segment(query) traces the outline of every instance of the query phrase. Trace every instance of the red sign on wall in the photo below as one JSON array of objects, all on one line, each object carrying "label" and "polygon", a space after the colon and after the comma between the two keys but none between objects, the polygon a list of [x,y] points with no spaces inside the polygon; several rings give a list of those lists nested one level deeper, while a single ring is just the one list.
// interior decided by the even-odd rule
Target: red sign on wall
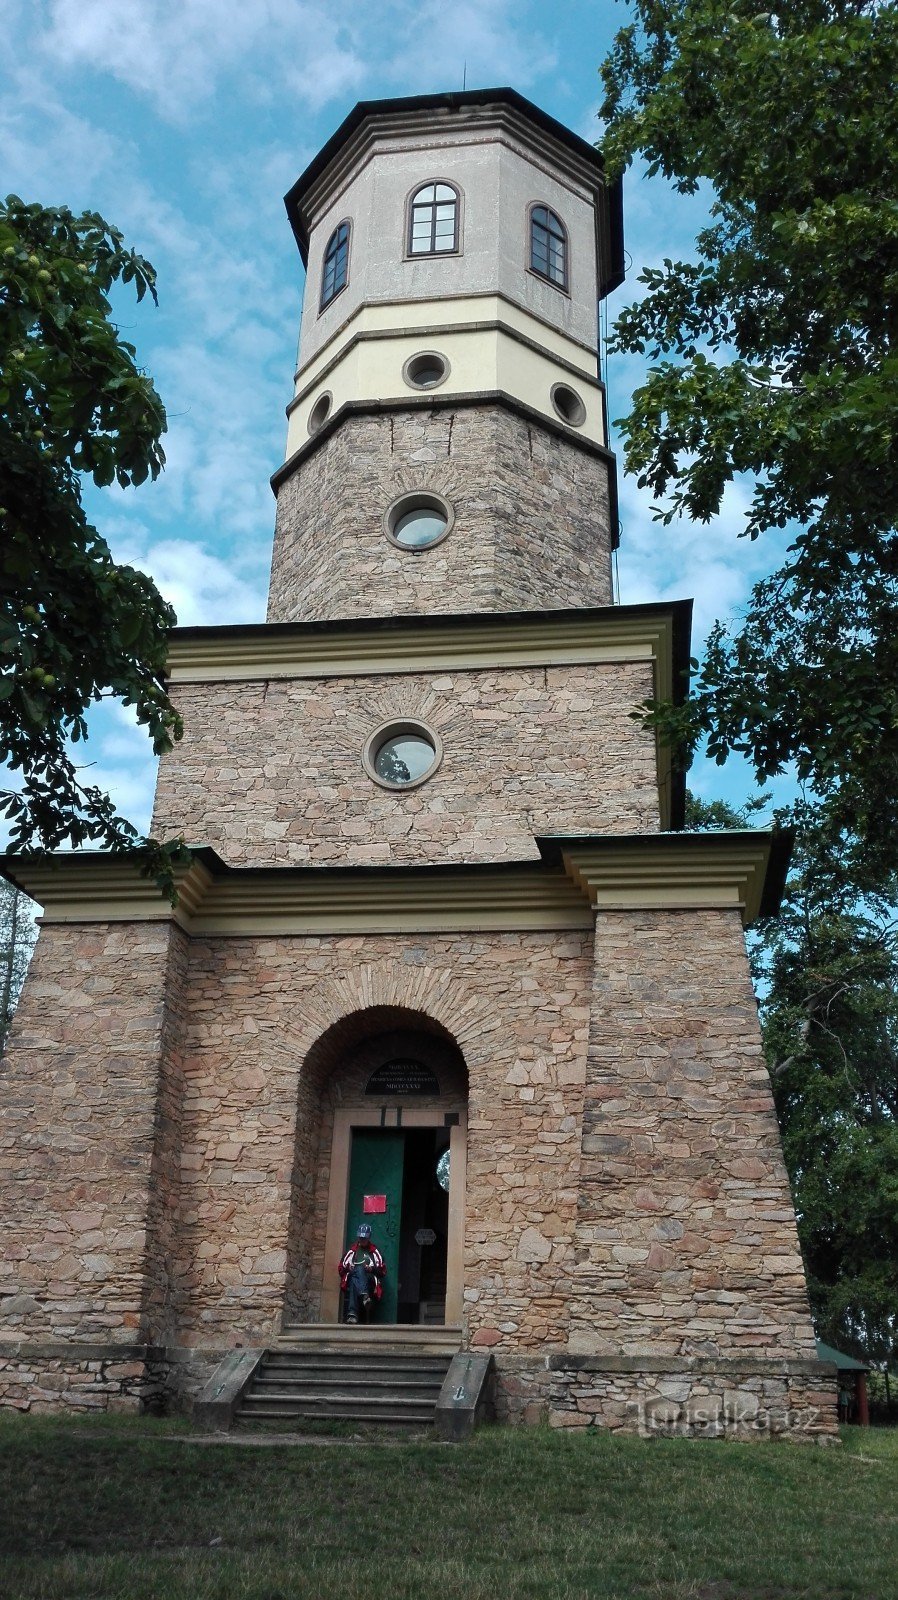
[{"label": "red sign on wall", "polygon": [[364,1195],[362,1202],[362,1210],[363,1214],[382,1214],[386,1212],[387,1206],[387,1202],[386,1195]]}]

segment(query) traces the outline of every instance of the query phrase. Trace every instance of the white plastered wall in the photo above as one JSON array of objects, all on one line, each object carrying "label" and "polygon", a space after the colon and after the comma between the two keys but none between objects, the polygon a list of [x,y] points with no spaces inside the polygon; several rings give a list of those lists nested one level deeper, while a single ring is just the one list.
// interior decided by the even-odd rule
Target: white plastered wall
[{"label": "white plastered wall", "polygon": [[409,358],[424,350],[438,352],[449,362],[449,375],[434,393],[445,396],[500,391],[558,421],[551,397],[553,385],[563,383],[575,391],[587,410],[583,425],[570,429],[598,443],[604,443],[603,397],[596,376],[595,355],[501,298],[485,296],[439,303],[417,302],[401,306],[363,308],[337,335],[331,344],[301,370],[296,386],[297,402],[290,410],[286,454],[288,458],[309,439],[309,415],[323,394],[331,396],[330,416],[348,401],[400,400],[423,394],[405,382],[403,368]]},{"label": "white plastered wall", "polygon": [[[307,364],[327,346],[341,326],[363,305],[418,300],[439,303],[449,297],[499,293],[578,343],[597,347],[595,196],[559,166],[555,168],[540,154],[532,153],[505,129],[485,128],[461,130],[455,139],[414,137],[380,139],[327,202],[311,228],[301,342],[302,364]],[[460,253],[405,258],[406,199],[418,185],[443,178],[457,185],[462,193]],[[562,218],[569,235],[570,292],[563,292],[529,271],[528,212],[532,203],[547,203]],[[344,219],[352,223],[347,287],[321,312],[319,302],[323,255],[334,227]]]}]

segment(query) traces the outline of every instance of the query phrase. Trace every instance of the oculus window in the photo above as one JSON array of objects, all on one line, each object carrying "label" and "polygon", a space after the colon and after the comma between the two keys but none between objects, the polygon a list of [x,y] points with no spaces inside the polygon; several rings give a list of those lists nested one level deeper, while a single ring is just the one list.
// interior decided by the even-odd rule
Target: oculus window
[{"label": "oculus window", "polygon": [[382,787],[397,790],[416,787],[434,774],[442,759],[442,746],[438,735],[422,723],[404,721],[385,724],[376,730],[367,741],[363,754],[363,765],[369,777]]},{"label": "oculus window", "polygon": [[544,205],[532,206],[530,217],[530,264],[531,270],[562,290],[568,290],[568,256],[567,235],[563,224],[557,215]]},{"label": "oculus window", "polygon": [[458,193],[454,187],[445,183],[434,182],[422,187],[415,192],[411,200],[409,221],[408,254],[412,256],[452,253],[458,250]]},{"label": "oculus window", "polygon": [[348,220],[339,224],[330,237],[325,251],[320,302],[320,310],[324,309],[345,287],[348,280],[348,265],[350,226]]},{"label": "oculus window", "polygon": [[325,392],[316,401],[310,413],[308,421],[308,432],[311,436],[320,429],[330,414],[332,402],[332,397],[329,392]]},{"label": "oculus window", "polygon": [[570,426],[579,427],[585,422],[587,414],[585,405],[579,394],[569,386],[560,383],[552,386],[550,396],[553,407],[559,417]]},{"label": "oculus window", "polygon": [[451,530],[454,520],[454,512],[448,501],[431,492],[419,492],[402,496],[391,505],[384,520],[385,531],[390,541],[406,550],[424,550],[442,541]]},{"label": "oculus window", "polygon": [[403,367],[403,379],[411,387],[418,389],[426,389],[438,387],[445,381],[449,374],[449,361],[437,352],[425,351],[416,353],[406,361]]}]

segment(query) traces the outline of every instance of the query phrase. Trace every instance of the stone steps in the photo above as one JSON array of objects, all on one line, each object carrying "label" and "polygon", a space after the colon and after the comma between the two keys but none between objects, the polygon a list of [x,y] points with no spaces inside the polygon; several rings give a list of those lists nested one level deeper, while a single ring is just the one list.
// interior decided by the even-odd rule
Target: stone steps
[{"label": "stone steps", "polygon": [[412,1353],[453,1356],[461,1346],[461,1327],[454,1325],[389,1325],[299,1324],[286,1324],[271,1351],[306,1351],[337,1354],[349,1351],[407,1354]]},{"label": "stone steps", "polygon": [[460,1345],[460,1330],[440,1328],[319,1326],[286,1328],[278,1343],[266,1352],[236,1407],[235,1420],[242,1427],[294,1419],[325,1419],[421,1426],[433,1424],[435,1407],[450,1364]]}]

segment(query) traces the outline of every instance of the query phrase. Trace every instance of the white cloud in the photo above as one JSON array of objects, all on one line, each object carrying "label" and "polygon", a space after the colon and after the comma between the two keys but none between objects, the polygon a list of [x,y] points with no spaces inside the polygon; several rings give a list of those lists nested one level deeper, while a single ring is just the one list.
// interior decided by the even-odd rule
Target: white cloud
[{"label": "white cloud", "polygon": [[[403,2],[386,7],[389,19],[382,36],[393,40],[394,57],[383,64],[389,76],[416,83],[419,92],[461,89],[466,67],[468,88],[510,85],[525,89],[539,76],[556,68],[557,52],[544,36],[530,26],[522,28],[521,5],[515,0],[456,0],[451,5],[442,0],[422,0],[419,4]],[[541,6],[536,13],[542,18],[544,14]]]},{"label": "white cloud", "polygon": [[289,82],[293,92],[313,109],[356,86],[366,72],[365,63],[348,42],[342,22],[331,6],[292,0],[139,0],[50,0],[49,23],[41,40],[43,52],[60,67],[106,73],[151,102],[158,114],[178,125],[187,125],[224,84],[237,79],[240,99],[266,98],[275,82]]},{"label": "white cloud", "polygon": [[104,530],[117,561],[137,567],[150,574],[165,599],[174,606],[181,626],[258,622],[264,619],[269,550],[264,549],[261,562],[254,551],[232,558],[220,557],[192,539],[156,539],[145,529],[135,529],[121,522],[111,533],[108,525]]},{"label": "white cloud", "polygon": [[26,50],[23,65],[17,66],[0,101],[0,154],[4,171],[3,192],[16,188],[27,200],[38,194],[45,204],[64,203],[76,208],[85,204],[107,173],[115,168],[126,156],[127,144],[118,135],[99,126],[67,106],[45,74],[36,71]]},{"label": "white cloud", "polygon": [[59,73],[106,74],[145,100],[170,124],[186,127],[207,113],[216,94],[231,92],[243,106],[298,103],[314,112],[334,101],[353,99],[373,78],[413,85],[416,91],[461,87],[466,65],[468,88],[506,82],[525,87],[557,65],[557,50],[535,27],[524,25],[518,0],[392,0],[340,9],[321,0],[139,0],[51,0],[44,12],[30,18],[37,52]]},{"label": "white cloud", "polygon": [[637,488],[633,479],[622,476],[620,486],[622,534],[619,557],[620,599],[625,604],[689,597],[694,599],[693,648],[698,650],[712,623],[745,607],[753,584],[782,556],[785,540],[774,535],[753,543],[741,535],[751,488],[740,480],[728,485],[719,517],[707,525],[680,518],[667,527],[652,519],[645,494]]}]

